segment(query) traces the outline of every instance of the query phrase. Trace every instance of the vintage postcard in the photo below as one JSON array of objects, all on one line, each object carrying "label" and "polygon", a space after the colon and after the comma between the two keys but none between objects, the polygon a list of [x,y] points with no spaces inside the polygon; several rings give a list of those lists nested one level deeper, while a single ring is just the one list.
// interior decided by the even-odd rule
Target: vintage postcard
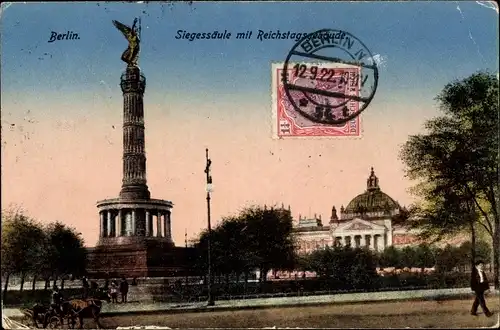
[{"label": "vintage postcard", "polygon": [[498,326],[500,313],[499,276],[500,267],[499,144],[498,4],[491,1],[256,2],[139,1],[131,2],[1,3],[1,159],[2,185],[1,291],[3,328],[62,328],[151,329],[166,328],[467,328]]}]

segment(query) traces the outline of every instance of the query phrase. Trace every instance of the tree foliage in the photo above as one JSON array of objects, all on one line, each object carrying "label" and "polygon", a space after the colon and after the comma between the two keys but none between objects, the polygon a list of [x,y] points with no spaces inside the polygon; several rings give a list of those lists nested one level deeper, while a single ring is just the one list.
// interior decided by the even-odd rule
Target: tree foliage
[{"label": "tree foliage", "polygon": [[411,136],[401,150],[401,158],[406,166],[407,177],[420,182],[414,187],[414,193],[422,200],[411,208],[416,220],[413,225],[423,229],[422,236],[440,239],[443,235],[456,233],[470,227],[475,223],[485,228],[492,240],[495,253],[495,284],[498,288],[498,267],[500,242],[499,231],[500,220],[497,207],[498,191],[498,115],[498,79],[494,74],[479,72],[467,78],[449,83],[436,98],[443,115],[427,121],[425,125],[426,133]]},{"label": "tree foliage", "polygon": [[331,279],[335,283],[339,283],[352,288],[369,288],[374,282],[377,275],[375,271],[376,265],[376,256],[369,250],[358,248],[354,249],[344,246],[337,246],[333,247],[327,247],[323,249],[318,249],[303,257],[306,269],[316,272],[319,277]]},{"label": "tree foliage", "polygon": [[[263,280],[269,269],[292,269],[296,262],[294,243],[292,235],[292,217],[288,210],[277,208],[250,207],[242,210],[238,216],[225,218],[221,223],[212,230],[211,240],[211,252],[212,266],[215,274],[223,275],[230,274],[246,274],[252,270],[259,269]],[[206,272],[207,264],[208,231],[203,231],[196,246],[199,251],[196,266],[200,272]]]},{"label": "tree foliage", "polygon": [[28,273],[33,273],[38,271],[45,247],[45,234],[42,226],[26,215],[21,211],[8,210],[2,213],[2,224],[1,259],[2,275]]},{"label": "tree foliage", "polygon": [[393,246],[388,246],[390,247],[385,248],[380,255],[379,260],[379,265],[382,267],[392,267],[401,268],[402,266],[402,259],[401,254],[399,250]]},{"label": "tree foliage", "polygon": [[56,277],[60,276],[69,275],[81,276],[85,273],[86,259],[86,251],[84,247],[84,242],[81,234],[59,222],[55,222],[48,225],[46,229],[46,233],[48,242],[48,248],[46,251],[46,259]]},{"label": "tree foliage", "polygon": [[85,272],[86,251],[80,234],[60,223],[52,223],[45,227],[25,214],[22,210],[12,208],[2,212],[1,270],[5,282],[4,295],[7,291],[8,282],[10,275],[20,275],[23,282],[25,275],[32,275],[34,279],[38,277],[48,278],[52,276],[55,280],[58,276],[69,275],[81,275]]},{"label": "tree foliage", "polygon": [[408,267],[409,268],[430,268],[435,266],[436,262],[436,255],[438,254],[437,250],[432,249],[428,244],[422,243],[417,246],[407,246],[402,249],[397,248],[393,246],[389,246],[380,253],[379,258],[379,266],[383,268],[389,267],[402,268]]}]

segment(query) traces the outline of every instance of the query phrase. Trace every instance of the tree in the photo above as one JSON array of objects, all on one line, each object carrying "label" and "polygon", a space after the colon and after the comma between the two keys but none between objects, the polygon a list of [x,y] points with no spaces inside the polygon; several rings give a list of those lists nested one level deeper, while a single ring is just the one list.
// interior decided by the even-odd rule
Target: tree
[{"label": "tree", "polygon": [[296,263],[296,258],[294,240],[292,235],[293,221],[290,211],[282,208],[250,207],[243,210],[240,214],[238,218],[245,226],[242,232],[246,237],[245,241],[247,245],[246,249],[249,249],[254,266],[260,270],[261,278],[261,282],[265,281],[267,272],[271,269],[290,269],[294,267]]},{"label": "tree", "polygon": [[421,202],[412,206],[417,219],[413,225],[423,229],[422,237],[433,237],[439,240],[443,235],[450,234],[469,229],[474,241],[475,235],[474,225],[482,226],[491,237],[494,254],[494,282],[497,289],[499,284],[500,219],[497,205],[498,193],[498,114],[498,80],[495,75],[484,72],[478,72],[465,79],[449,83],[437,97],[443,115],[426,122],[425,127],[428,133],[411,136],[401,150],[401,157],[406,167],[406,174],[410,179],[421,181],[415,186],[414,193],[421,198]]},{"label": "tree", "polygon": [[[296,264],[295,247],[292,232],[292,218],[290,212],[282,208],[251,207],[242,210],[238,216],[225,218],[221,223],[212,230],[211,243],[211,251],[212,265],[215,272],[222,275],[235,273],[238,277],[241,273],[245,274],[245,283],[248,277],[248,272],[255,269],[260,269],[261,280],[265,282],[267,272],[271,269],[292,269]],[[197,269],[203,272],[207,269],[207,248],[208,232],[204,231],[200,236],[199,242],[196,246],[199,252],[199,257],[196,264]]]},{"label": "tree", "polygon": [[[308,270],[314,271],[319,277],[323,277],[327,278],[338,274],[339,263],[341,260],[341,255],[342,249],[337,247],[332,248],[328,247],[324,249],[317,249],[313,251],[307,255],[308,263]],[[344,274],[348,270],[344,270]]]},{"label": "tree", "polygon": [[435,256],[432,250],[428,244],[422,243],[415,248],[415,261],[413,266],[416,267],[421,268],[423,271],[423,268],[429,268],[434,267],[436,263],[435,258]]},{"label": "tree", "polygon": [[461,244],[456,250],[459,265],[463,268],[467,266],[471,266],[470,260],[471,262],[472,256],[471,256],[473,249],[475,252],[475,248],[472,245],[471,241],[466,241]]},{"label": "tree", "polygon": [[[251,269],[253,264],[251,260],[251,252],[247,247],[247,236],[244,234],[245,224],[236,217],[226,217],[216,227],[212,229],[211,244],[211,252],[212,268],[214,273],[227,276],[235,273],[237,280],[241,274],[247,274]],[[205,274],[208,268],[208,231],[202,231],[198,242],[195,246],[198,252],[198,257],[195,263],[195,266],[200,274]]]},{"label": "tree", "polygon": [[437,271],[442,272],[446,272],[451,271],[458,265],[460,261],[459,256],[458,249],[448,244],[445,248],[439,251],[436,257]]},{"label": "tree", "polygon": [[44,233],[41,225],[26,215],[19,209],[10,209],[2,212],[2,226],[1,257],[2,261],[1,265],[2,271],[2,275],[5,279],[4,290],[4,300],[7,290],[9,277],[14,274],[21,275],[21,291],[23,286],[24,281],[26,274],[36,274],[39,266],[43,259],[44,241]]},{"label": "tree", "polygon": [[485,262],[491,258],[491,252],[492,254],[491,245],[483,241],[477,241],[476,244],[476,254],[477,258],[484,261]]},{"label": "tree", "polygon": [[398,249],[393,246],[389,246],[382,251],[380,255],[379,262],[381,267],[392,267],[401,268],[401,253]]},{"label": "tree", "polygon": [[375,280],[378,276],[375,269],[376,267],[376,260],[374,254],[370,250],[357,248],[353,250],[354,257],[353,255],[350,271],[350,281],[351,285],[355,288],[363,288],[367,289],[372,287],[375,282]]},{"label": "tree", "polygon": [[77,233],[73,228],[70,228],[59,222],[48,224],[46,229],[48,242],[48,247],[45,255],[47,263],[53,271],[54,285],[58,277],[62,277],[68,275],[80,276],[85,274],[86,260],[86,251],[81,233]]},{"label": "tree", "polygon": [[400,264],[402,267],[406,267],[410,268],[416,266],[417,260],[417,254],[416,249],[415,249],[411,246],[405,246],[401,251],[401,260]]},{"label": "tree", "polygon": [[370,250],[357,248],[353,249],[349,247],[336,246],[332,248],[327,246],[325,249],[317,249],[308,255],[310,270],[314,271],[321,277],[331,279],[337,284],[343,287],[368,288],[374,283],[374,280],[377,276],[375,269],[375,256]]}]

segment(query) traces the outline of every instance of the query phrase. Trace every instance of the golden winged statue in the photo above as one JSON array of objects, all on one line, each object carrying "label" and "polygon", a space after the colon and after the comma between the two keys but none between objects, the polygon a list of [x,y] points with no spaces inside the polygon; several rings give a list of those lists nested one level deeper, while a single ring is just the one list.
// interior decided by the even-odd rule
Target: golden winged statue
[{"label": "golden winged statue", "polygon": [[128,47],[123,53],[121,57],[122,61],[126,62],[130,66],[137,66],[137,62],[139,54],[140,46],[139,48],[140,41],[138,31],[137,27],[136,29],[137,17],[134,22],[132,27],[127,26],[113,19],[114,26],[121,31],[129,43]]}]

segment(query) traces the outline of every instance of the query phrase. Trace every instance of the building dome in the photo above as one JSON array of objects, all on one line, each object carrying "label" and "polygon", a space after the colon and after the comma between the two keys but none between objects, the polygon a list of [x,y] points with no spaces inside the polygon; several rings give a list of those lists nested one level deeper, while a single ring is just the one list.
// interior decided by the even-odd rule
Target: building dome
[{"label": "building dome", "polygon": [[374,213],[387,215],[391,215],[399,211],[400,205],[392,198],[380,190],[378,183],[379,181],[374,172],[373,168],[372,166],[370,175],[367,181],[367,190],[354,198],[349,202],[343,213],[355,215],[361,214]]}]

